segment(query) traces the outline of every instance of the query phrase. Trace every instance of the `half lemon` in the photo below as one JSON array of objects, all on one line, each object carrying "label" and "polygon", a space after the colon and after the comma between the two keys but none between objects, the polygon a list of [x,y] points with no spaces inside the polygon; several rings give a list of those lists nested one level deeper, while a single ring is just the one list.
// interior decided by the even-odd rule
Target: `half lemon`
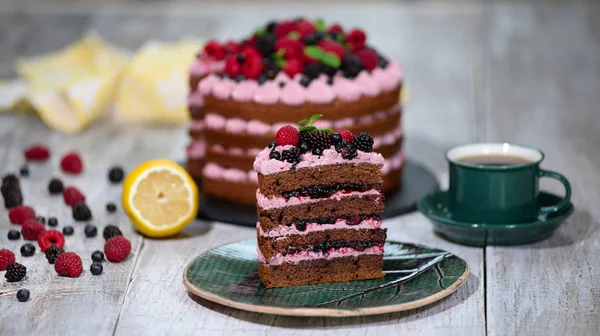
[{"label": "half lemon", "polygon": [[188,173],[180,165],[168,160],[152,160],[144,163],[137,167],[126,177],[123,188],[122,201],[123,207],[136,229],[148,237],[164,237],[173,235],[179,232],[195,218],[198,211],[198,188]]}]

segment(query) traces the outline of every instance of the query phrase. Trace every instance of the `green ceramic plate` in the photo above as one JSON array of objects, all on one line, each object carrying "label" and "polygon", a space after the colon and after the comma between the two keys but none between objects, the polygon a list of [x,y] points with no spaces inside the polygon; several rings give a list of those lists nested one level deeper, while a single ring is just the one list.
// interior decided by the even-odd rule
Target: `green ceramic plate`
[{"label": "green ceramic plate", "polygon": [[256,239],[228,244],[214,248],[200,255],[185,268],[184,275],[184,284],[191,293],[212,301],[228,306],[249,311],[272,314],[306,316],[352,316],[377,314],[407,310],[423,306],[441,299],[455,291],[466,279],[469,274],[469,267],[465,261],[448,252],[412,244],[389,241],[385,244],[384,266],[385,277],[381,279],[268,289],[261,284],[257,274],[257,262]]},{"label": "green ceramic plate", "polygon": [[[558,212],[528,223],[514,224],[501,224],[467,223],[452,219],[452,215],[448,208],[448,194],[445,190],[426,196],[420,200],[418,207],[423,214],[430,219],[434,226],[434,230],[442,236],[457,243],[476,246],[497,245],[514,245],[532,243],[549,237],[559,225],[569,217],[574,212],[574,206],[571,204],[562,211]],[[541,206],[546,206],[558,204],[562,198],[551,193],[540,191],[538,200]]]}]

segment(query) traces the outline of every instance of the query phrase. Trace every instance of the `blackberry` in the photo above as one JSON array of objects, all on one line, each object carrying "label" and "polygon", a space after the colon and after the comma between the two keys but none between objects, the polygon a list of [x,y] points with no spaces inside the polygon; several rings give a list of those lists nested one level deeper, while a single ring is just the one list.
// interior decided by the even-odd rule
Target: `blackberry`
[{"label": "blackberry", "polygon": [[93,217],[89,208],[86,204],[82,202],[83,203],[78,203],[73,206],[72,210],[72,214],[73,218],[77,221],[85,221],[89,220]]},{"label": "blackberry", "polygon": [[300,84],[304,87],[308,87],[310,84],[312,80],[308,75],[303,75],[300,80]]},{"label": "blackberry", "polygon": [[271,159],[280,160],[280,153],[275,151],[271,151],[273,152],[270,152],[269,157]]},{"label": "blackberry", "polygon": [[11,188],[19,185],[19,181],[18,177],[14,174],[11,173],[6,175],[2,178],[2,190],[4,193],[4,188]]},{"label": "blackberry", "polygon": [[300,131],[299,134],[299,142],[302,143],[304,142],[310,145],[308,139],[309,132],[305,131]]},{"label": "blackberry", "polygon": [[7,190],[7,191],[4,195],[4,205],[6,209],[12,208],[22,204],[23,202],[23,196],[21,192],[20,188],[14,188]]},{"label": "blackberry", "polygon": [[21,302],[25,302],[29,300],[30,296],[30,291],[26,289],[19,289],[17,292],[16,296],[18,301]]},{"label": "blackberry", "polygon": [[95,262],[103,262],[105,259],[104,253],[98,250],[99,251],[94,251],[91,256],[92,261]]},{"label": "blackberry", "polygon": [[322,32],[316,32],[305,37],[303,41],[305,45],[314,45],[316,44],[324,38],[322,37],[324,37]]},{"label": "blackberry", "polygon": [[59,255],[63,253],[64,249],[59,246],[56,245],[52,245],[46,250],[45,254],[46,258],[50,264],[54,264]]},{"label": "blackberry", "polygon": [[321,72],[326,74],[328,76],[334,76],[338,70],[338,69],[335,68],[331,66],[324,64],[320,64]]},{"label": "blackberry", "polygon": [[24,177],[28,177],[29,175],[29,170],[27,166],[22,166],[19,171],[21,176]]},{"label": "blackberry", "polygon": [[26,276],[26,272],[27,270],[25,266],[21,264],[15,262],[7,265],[6,268],[5,278],[6,278],[8,282],[16,282],[20,281]]},{"label": "blackberry", "polygon": [[265,28],[267,33],[274,33],[275,28],[277,24],[275,21],[272,21],[268,22]]},{"label": "blackberry", "polygon": [[341,68],[343,75],[347,78],[353,78],[357,76],[363,69],[363,63],[358,57],[351,53],[347,53],[344,57]]},{"label": "blackberry", "polygon": [[310,145],[306,142],[301,142],[299,148],[300,152],[303,154],[309,151],[310,151]]},{"label": "blackberry", "polygon": [[354,158],[358,155],[357,153],[356,146],[355,146],[351,143],[345,142],[347,141],[342,141],[342,143],[338,146],[336,146],[336,148],[337,152],[341,154],[344,159],[350,160]]},{"label": "blackberry", "polygon": [[50,180],[48,187],[49,192],[52,196],[53,195],[62,193],[64,187],[62,181],[56,178],[54,178]]},{"label": "blackberry", "polygon": [[16,240],[20,239],[21,235],[19,231],[15,230],[9,230],[7,236],[9,240]]},{"label": "blackberry", "polygon": [[97,228],[94,226],[89,224],[85,226],[84,232],[86,237],[91,238],[95,237],[97,234]]},{"label": "blackberry", "polygon": [[54,227],[58,226],[58,222],[57,218],[53,217],[49,217],[48,222],[48,226],[53,227]]},{"label": "blackberry", "polygon": [[378,66],[381,68],[385,69],[389,65],[389,61],[382,56],[379,56],[378,62]]},{"label": "blackberry", "polygon": [[105,240],[108,240],[116,236],[122,236],[122,232],[121,231],[117,226],[113,225],[108,225],[104,228],[103,232],[103,236]]},{"label": "blackberry", "polygon": [[318,77],[320,73],[321,69],[318,63],[311,63],[313,64],[309,64],[304,67],[302,72],[307,76],[312,79],[314,79]]},{"label": "blackberry", "polygon": [[313,131],[309,133],[308,134],[308,142],[313,150],[318,148],[319,149],[323,150],[329,148],[331,145],[331,141],[329,137],[329,135],[326,131],[322,131],[318,130],[317,131]]},{"label": "blackberry", "polygon": [[20,252],[23,257],[29,257],[34,255],[36,249],[34,245],[30,243],[26,243],[20,248]]},{"label": "blackberry", "polygon": [[68,236],[69,236],[73,235],[74,231],[73,227],[71,226],[66,226],[62,228],[63,235]]},{"label": "blackberry", "polygon": [[282,152],[282,160],[291,163],[296,163],[300,162],[300,152],[298,148],[294,147],[292,147]]},{"label": "blackberry", "polygon": [[91,266],[90,267],[90,271],[92,275],[98,275],[102,274],[103,270],[103,265],[99,262],[93,262]]},{"label": "blackberry", "polygon": [[38,216],[37,218],[36,216],[36,220],[41,223],[45,225],[46,223],[46,218],[42,216]]},{"label": "blackberry", "polygon": [[343,139],[341,135],[339,133],[335,132],[330,135],[331,141],[332,144],[337,145],[341,144],[341,143]]},{"label": "blackberry", "polygon": [[108,177],[109,177],[110,182],[115,183],[119,183],[123,180],[124,176],[124,172],[122,168],[120,167],[114,167],[110,169]]},{"label": "blackberry", "polygon": [[265,57],[270,57],[271,55],[275,50],[275,43],[277,40],[277,36],[273,33],[268,33],[262,35],[257,38],[256,43],[256,47],[259,52]]},{"label": "blackberry", "polygon": [[374,142],[371,136],[370,136],[366,133],[362,132],[356,136],[355,137],[352,143],[356,146],[357,149],[362,151],[365,152],[372,152],[372,148]]},{"label": "blackberry", "polygon": [[116,210],[116,205],[113,203],[111,202],[106,204],[106,210],[110,213],[114,213]]}]

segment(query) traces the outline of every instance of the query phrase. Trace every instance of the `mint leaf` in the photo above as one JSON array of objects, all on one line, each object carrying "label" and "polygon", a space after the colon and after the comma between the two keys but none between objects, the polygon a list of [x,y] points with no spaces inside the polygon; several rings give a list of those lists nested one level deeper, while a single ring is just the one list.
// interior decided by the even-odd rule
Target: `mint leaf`
[{"label": "mint leaf", "polygon": [[304,119],[298,122],[299,127],[300,126],[303,126],[308,124],[311,122],[307,119]]},{"label": "mint leaf", "polygon": [[288,33],[287,37],[294,40],[299,40],[301,36],[299,32],[295,31],[291,31],[293,32]]},{"label": "mint leaf", "polygon": [[324,131],[331,134],[332,132],[333,134],[333,130],[329,128],[322,128],[318,130],[323,131]]},{"label": "mint leaf", "polygon": [[312,131],[316,130],[316,127],[312,126],[305,126],[300,128],[300,131],[312,132]]},{"label": "mint leaf", "polygon": [[320,60],[323,56],[324,52],[322,48],[318,46],[310,45],[312,46],[306,46],[304,49],[304,53],[309,57],[316,60]]},{"label": "mint leaf", "polygon": [[316,30],[319,31],[325,31],[326,29],[326,25],[323,19],[322,18],[318,18],[315,22],[314,25]]},{"label": "mint leaf", "polygon": [[260,36],[265,34],[266,32],[266,27],[264,26],[257,28],[254,33],[255,35]]},{"label": "mint leaf", "polygon": [[340,68],[341,64],[341,60],[335,53],[329,52],[325,52],[324,56],[320,59],[321,62],[332,67],[336,69]]},{"label": "mint leaf", "polygon": [[322,114],[315,114],[309,118],[309,121],[311,125],[314,121],[315,121],[323,116]]},{"label": "mint leaf", "polygon": [[281,48],[283,49],[278,50],[272,54],[273,58],[276,59],[282,59],[285,53],[285,48]]},{"label": "mint leaf", "polygon": [[345,38],[344,34],[340,34],[342,33],[338,34],[337,33],[336,40],[342,44],[344,43],[345,39]]},{"label": "mint leaf", "polygon": [[284,68],[288,62],[283,59],[279,58],[280,59],[275,59],[275,64],[280,68]]}]

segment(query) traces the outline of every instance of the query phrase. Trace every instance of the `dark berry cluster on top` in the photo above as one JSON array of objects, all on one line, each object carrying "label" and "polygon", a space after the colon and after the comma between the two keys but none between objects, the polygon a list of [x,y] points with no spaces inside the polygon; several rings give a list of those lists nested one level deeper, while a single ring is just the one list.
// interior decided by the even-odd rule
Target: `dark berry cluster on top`
[{"label": "dark berry cluster on top", "polygon": [[[334,132],[329,129],[318,129],[311,124],[323,115],[314,115],[309,119],[303,120],[299,122],[300,130],[291,125],[285,126],[279,129],[276,136],[276,141],[269,144],[271,151],[268,158],[293,163],[297,163],[301,161],[301,155],[309,152],[315,155],[321,156],[325,150],[334,146],[335,150],[345,159],[350,160],[354,159],[358,154],[357,150],[365,152],[372,152],[373,144],[373,140],[367,133],[361,133],[355,137],[349,130],[339,130]],[[293,147],[283,150],[281,153],[276,151],[277,145],[282,146],[288,145]]]},{"label": "dark berry cluster on top", "polygon": [[307,87],[312,80],[324,74],[330,77],[328,83],[332,83],[331,78],[339,72],[346,78],[354,78],[363,70],[370,71],[377,67],[386,68],[390,62],[366,44],[367,36],[365,32],[359,29],[345,30],[339,23],[328,26],[320,19],[311,22],[303,17],[295,20],[273,21],[255,31],[252,36],[239,42],[231,41],[224,43],[212,40],[205,45],[202,56],[225,62],[225,66],[222,75],[240,81],[247,79],[257,80],[261,84],[270,79],[274,79],[281,70],[291,78],[299,74],[303,75],[299,83]]}]

